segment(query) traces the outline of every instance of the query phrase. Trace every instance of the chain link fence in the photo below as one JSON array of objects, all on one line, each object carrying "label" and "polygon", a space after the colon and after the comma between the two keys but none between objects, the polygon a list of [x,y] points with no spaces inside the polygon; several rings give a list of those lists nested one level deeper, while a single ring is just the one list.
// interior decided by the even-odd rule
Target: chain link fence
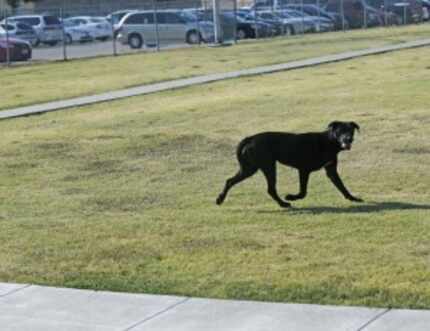
[{"label": "chain link fence", "polygon": [[0,7],[0,64],[10,64],[15,62],[64,60],[107,55],[116,55],[140,52],[154,52],[166,49],[212,44],[233,44],[244,39],[280,37],[286,37],[308,33],[320,33],[330,31],[418,23],[429,19],[429,9],[425,2],[417,0],[191,0],[94,1],[81,2],[47,0],[37,2],[32,9],[13,9]]}]

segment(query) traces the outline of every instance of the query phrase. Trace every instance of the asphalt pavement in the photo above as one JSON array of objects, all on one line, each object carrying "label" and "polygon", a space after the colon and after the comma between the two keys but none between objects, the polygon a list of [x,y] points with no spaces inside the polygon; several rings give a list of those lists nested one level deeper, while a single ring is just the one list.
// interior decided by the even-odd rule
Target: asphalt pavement
[{"label": "asphalt pavement", "polygon": [[0,330],[5,331],[156,331],[428,331],[430,327],[430,310],[401,310],[382,308],[374,308],[275,303],[208,299],[144,294],[120,293],[47,287],[33,285],[0,283]]},{"label": "asphalt pavement", "polygon": [[[65,56],[68,59],[73,59],[88,58],[100,56],[111,56],[115,54],[121,55],[122,54],[131,54],[135,53],[156,51],[156,47],[145,47],[141,49],[132,49],[127,45],[122,45],[119,41],[114,44],[113,40],[103,42],[99,41],[86,43],[74,43],[70,45],[66,45],[65,51],[62,44],[58,44],[55,47],[43,45],[33,49],[32,60],[36,62],[64,60]],[[169,49],[190,47],[190,45],[183,43],[176,43],[162,42],[160,45],[160,49],[164,50]]]}]

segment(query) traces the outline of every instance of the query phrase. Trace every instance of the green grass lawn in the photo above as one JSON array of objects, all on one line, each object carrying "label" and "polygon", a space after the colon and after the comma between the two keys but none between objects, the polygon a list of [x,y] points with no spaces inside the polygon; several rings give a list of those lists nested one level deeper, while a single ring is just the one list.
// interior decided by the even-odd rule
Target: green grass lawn
[{"label": "green grass lawn", "polygon": [[[44,115],[0,122],[0,281],[110,290],[225,298],[332,304],[430,308],[430,115],[429,111],[430,53],[428,48],[395,53],[313,68],[211,84]],[[303,131],[324,129],[334,119],[356,121],[363,127],[351,151],[340,155],[340,174],[352,193],[365,199],[365,203],[355,204],[343,199],[322,172],[312,174],[308,197],[289,210],[281,210],[267,195],[263,176],[258,174],[233,189],[222,208],[213,203],[226,178],[238,170],[234,155],[235,144],[244,136],[264,130]],[[297,171],[280,166],[278,188],[281,195],[298,192]]]},{"label": "green grass lawn", "polygon": [[220,48],[199,47],[161,52],[115,57],[106,57],[45,64],[40,64],[9,69],[0,69],[0,109],[4,109],[42,102],[98,93],[144,84],[211,73],[224,72],[264,65],[274,64],[312,57],[397,43],[418,39],[427,38],[430,34],[430,24],[402,27],[395,27],[320,34],[244,42],[234,47]]}]

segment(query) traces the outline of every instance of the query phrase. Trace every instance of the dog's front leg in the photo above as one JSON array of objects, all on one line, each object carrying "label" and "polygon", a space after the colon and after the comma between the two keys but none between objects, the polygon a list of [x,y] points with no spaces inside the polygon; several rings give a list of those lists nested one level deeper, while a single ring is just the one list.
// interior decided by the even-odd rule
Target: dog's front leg
[{"label": "dog's front leg", "polygon": [[363,200],[359,198],[353,196],[347,189],[343,183],[337,171],[337,162],[335,162],[325,167],[326,173],[330,180],[343,195],[345,198],[351,201],[358,202],[363,202]]},{"label": "dog's front leg", "polygon": [[290,194],[286,195],[285,199],[288,200],[292,201],[302,199],[306,197],[307,191],[307,187],[310,173],[308,172],[310,171],[303,170],[299,170],[300,188],[300,192],[297,194]]}]

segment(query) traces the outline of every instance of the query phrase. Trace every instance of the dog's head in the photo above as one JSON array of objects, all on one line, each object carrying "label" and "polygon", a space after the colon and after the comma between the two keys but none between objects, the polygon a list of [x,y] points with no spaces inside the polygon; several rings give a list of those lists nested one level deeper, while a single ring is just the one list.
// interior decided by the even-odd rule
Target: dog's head
[{"label": "dog's head", "polygon": [[332,140],[336,141],[339,146],[341,150],[350,150],[354,139],[354,134],[355,130],[359,131],[360,129],[359,125],[354,122],[346,122],[334,121],[329,124],[328,128],[329,138]]}]

